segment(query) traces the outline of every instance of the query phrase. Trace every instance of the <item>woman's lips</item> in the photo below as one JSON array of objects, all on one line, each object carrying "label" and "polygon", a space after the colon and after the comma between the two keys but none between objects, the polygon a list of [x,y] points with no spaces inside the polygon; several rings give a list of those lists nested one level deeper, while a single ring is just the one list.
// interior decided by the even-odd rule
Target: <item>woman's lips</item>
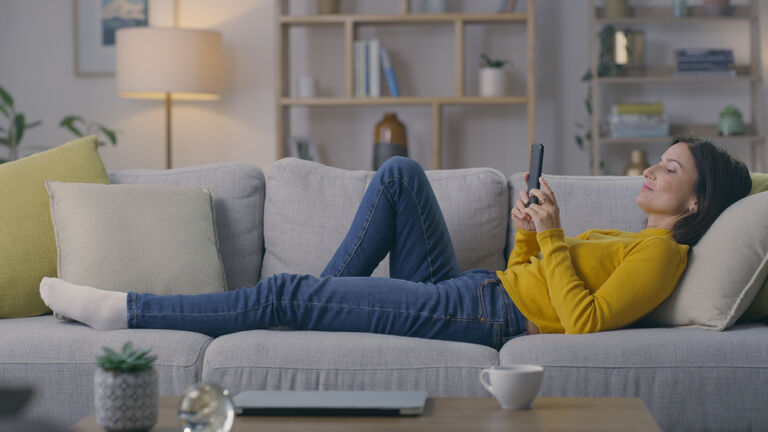
[{"label": "woman's lips", "polygon": [[650,188],[647,184],[643,184],[642,190],[648,190],[652,191],[653,189]]}]

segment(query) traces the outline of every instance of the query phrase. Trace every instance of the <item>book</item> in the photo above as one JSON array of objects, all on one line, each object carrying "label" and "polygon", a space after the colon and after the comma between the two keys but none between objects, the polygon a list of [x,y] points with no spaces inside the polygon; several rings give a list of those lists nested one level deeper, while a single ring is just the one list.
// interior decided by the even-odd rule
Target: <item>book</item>
[{"label": "book", "polygon": [[623,103],[621,104],[616,104],[612,106],[612,113],[617,114],[635,114],[658,115],[662,115],[664,111],[663,103]]},{"label": "book", "polygon": [[366,97],[365,82],[365,70],[366,66],[364,65],[365,57],[365,41],[355,41],[353,46],[354,50],[354,93],[355,97]]},{"label": "book", "polygon": [[380,52],[381,62],[381,66],[384,72],[390,96],[395,97],[399,97],[400,93],[395,73],[388,52],[385,48],[381,47]]},{"label": "book", "polygon": [[378,39],[373,39],[368,42],[367,67],[368,81],[368,96],[377,98],[381,96],[381,82],[380,59],[380,43]]}]

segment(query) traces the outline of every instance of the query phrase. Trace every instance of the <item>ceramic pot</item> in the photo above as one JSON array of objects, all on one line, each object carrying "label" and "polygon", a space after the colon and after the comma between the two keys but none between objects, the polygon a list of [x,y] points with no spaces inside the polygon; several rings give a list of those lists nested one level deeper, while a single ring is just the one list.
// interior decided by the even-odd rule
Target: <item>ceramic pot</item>
[{"label": "ceramic pot", "polygon": [[108,431],[139,431],[148,430],[154,426],[157,420],[158,405],[157,384],[157,375],[154,369],[134,373],[112,372],[98,368],[94,377],[95,403],[97,424]]},{"label": "ceramic pot", "polygon": [[376,170],[389,158],[395,156],[408,156],[406,133],[406,127],[400,122],[395,113],[385,113],[383,118],[377,124],[375,128],[374,139],[374,152],[373,169]]},{"label": "ceramic pot", "polygon": [[647,155],[645,151],[636,149],[631,151],[630,162],[626,166],[624,172],[624,176],[638,176],[642,175],[643,171],[649,167],[649,164],[647,160]]},{"label": "ceramic pot", "polygon": [[744,134],[744,125],[741,116],[737,114],[721,114],[719,118],[718,127],[718,134],[722,136],[735,135],[740,135]]},{"label": "ceramic pot", "polygon": [[506,68],[498,68],[484,67],[480,69],[479,76],[479,94],[484,97],[497,97],[504,96],[506,92]]}]

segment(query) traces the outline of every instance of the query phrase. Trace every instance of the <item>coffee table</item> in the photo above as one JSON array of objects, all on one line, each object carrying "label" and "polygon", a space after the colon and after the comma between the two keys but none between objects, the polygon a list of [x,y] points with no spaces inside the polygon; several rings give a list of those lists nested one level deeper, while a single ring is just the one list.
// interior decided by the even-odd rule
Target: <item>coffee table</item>
[{"label": "coffee table", "polygon": [[[503,411],[494,398],[429,398],[423,415],[412,417],[248,417],[237,416],[233,430],[237,432],[284,431],[317,432],[375,431],[438,431],[442,432],[457,431],[548,431],[661,431],[640,398],[538,398],[530,410],[516,411]],[[177,432],[181,430],[176,415],[181,397],[161,396],[159,403],[158,421],[153,431],[160,432]],[[81,432],[102,432],[96,423],[94,414],[75,424],[74,430]]]}]

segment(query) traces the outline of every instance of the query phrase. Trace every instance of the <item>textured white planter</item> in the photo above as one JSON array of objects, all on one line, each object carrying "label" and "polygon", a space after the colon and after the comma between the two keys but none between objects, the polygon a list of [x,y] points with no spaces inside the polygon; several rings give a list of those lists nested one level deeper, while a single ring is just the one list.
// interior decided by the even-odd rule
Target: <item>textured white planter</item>
[{"label": "textured white planter", "polygon": [[479,92],[482,97],[498,97],[506,95],[506,84],[507,72],[505,68],[495,68],[485,67],[480,69],[479,76]]},{"label": "textured white planter", "polygon": [[99,368],[94,376],[96,414],[97,424],[108,431],[141,431],[148,430],[156,424],[158,407],[157,386],[157,377],[155,369],[134,373],[123,373],[109,372]]}]

